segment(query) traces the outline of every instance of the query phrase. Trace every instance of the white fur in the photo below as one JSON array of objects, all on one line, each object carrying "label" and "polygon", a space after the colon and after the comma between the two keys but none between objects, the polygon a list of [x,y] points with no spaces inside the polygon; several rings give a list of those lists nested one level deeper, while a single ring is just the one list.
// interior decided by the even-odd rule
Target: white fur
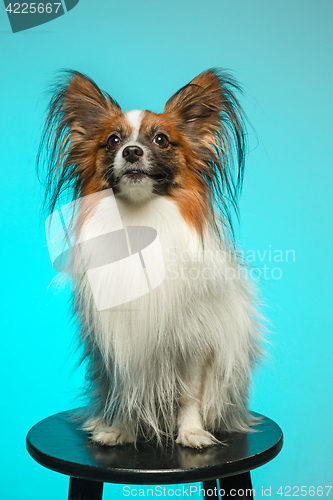
[{"label": "white fur", "polygon": [[140,163],[144,163],[149,152],[148,149],[138,142],[138,138],[140,127],[142,120],[144,112],[140,110],[133,110],[123,114],[132,130],[131,134],[126,141],[124,141],[122,145],[119,149],[115,157],[113,168],[116,174],[119,174],[124,167],[126,163],[123,157],[123,150],[128,146],[132,146],[139,145],[144,151],[144,156],[140,162]]},{"label": "white fur", "polygon": [[[221,245],[213,229],[208,224],[203,237],[204,248],[200,236],[183,219],[175,203],[165,198],[156,196],[141,203],[128,203],[124,198],[117,196],[117,203],[124,226],[146,225],[156,229],[162,246],[167,276],[162,284],[148,294],[124,305],[100,312],[96,309],[88,281],[85,275],[76,282],[74,293],[81,324],[81,333],[86,355],[90,361],[91,399],[90,414],[86,424],[91,429],[92,439],[103,444],[114,445],[136,440],[139,435],[173,438],[174,432],[178,432],[177,442],[183,445],[200,448],[217,442],[210,433],[216,431],[248,431],[253,421],[246,407],[247,393],[253,366],[260,353],[260,334],[253,303],[253,292],[244,277],[235,256]],[[109,217],[107,204],[102,200],[93,216],[85,222],[83,230],[86,236],[98,230],[103,233]],[[109,275],[109,287],[118,287],[122,284],[114,282]],[[108,295],[108,287],[100,292]]]},{"label": "white fur", "polygon": [[142,120],[144,113],[144,111],[140,110],[131,110],[131,111],[124,113],[124,115],[129,124],[131,125],[132,129],[132,133],[129,139],[129,140],[134,142],[137,140]]},{"label": "white fur", "polygon": [[[126,161],[123,157],[123,150],[128,146],[140,146],[144,153],[142,157],[134,166],[149,172],[152,169],[149,161],[149,148],[139,142],[138,139],[140,128],[144,113],[142,110],[133,110],[123,114],[132,129],[132,133],[119,149],[115,158],[113,168],[116,175],[120,175],[121,173],[128,165]],[[124,198],[133,203],[140,203],[151,198],[153,195],[153,181],[149,177],[145,177],[140,180],[133,180],[124,176],[119,183],[120,195]]]},{"label": "white fur", "polygon": [[120,191],[119,195],[130,202],[135,204],[144,202],[153,198],[154,197],[153,190],[154,184],[152,179],[148,177],[145,177],[138,181],[133,181],[125,177],[121,179],[121,181],[119,185]]}]

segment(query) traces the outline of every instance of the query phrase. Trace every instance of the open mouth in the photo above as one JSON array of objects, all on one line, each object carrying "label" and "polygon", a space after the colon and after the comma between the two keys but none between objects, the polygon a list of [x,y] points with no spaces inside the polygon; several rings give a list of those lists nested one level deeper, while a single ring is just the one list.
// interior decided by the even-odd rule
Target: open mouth
[{"label": "open mouth", "polygon": [[123,173],[121,177],[124,177],[132,181],[138,182],[139,181],[149,178],[157,182],[162,182],[168,179],[168,175],[163,172],[159,171],[155,171],[148,172],[142,169],[136,168],[138,169],[131,169],[124,172]]},{"label": "open mouth", "polygon": [[133,169],[128,171],[123,174],[126,178],[131,179],[129,180],[139,181],[147,177],[148,177],[147,173],[142,170],[138,169]]}]

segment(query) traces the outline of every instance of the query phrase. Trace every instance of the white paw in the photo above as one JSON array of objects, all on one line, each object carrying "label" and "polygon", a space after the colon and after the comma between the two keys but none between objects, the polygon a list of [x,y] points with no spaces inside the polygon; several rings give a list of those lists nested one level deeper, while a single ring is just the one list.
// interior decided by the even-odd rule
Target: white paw
[{"label": "white paw", "polygon": [[92,418],[88,420],[87,420],[84,425],[83,424],[82,430],[90,432],[94,431],[105,426],[105,425],[102,420],[103,419],[97,418]]},{"label": "white paw", "polygon": [[179,434],[175,442],[182,445],[182,446],[201,449],[202,448],[210,446],[215,444],[217,442],[214,438],[209,432],[199,428],[191,428],[179,431]]},{"label": "white paw", "polygon": [[121,445],[134,442],[135,439],[133,433],[123,428],[111,427],[103,427],[99,428],[92,432],[90,439],[95,442],[104,445],[112,446]]}]

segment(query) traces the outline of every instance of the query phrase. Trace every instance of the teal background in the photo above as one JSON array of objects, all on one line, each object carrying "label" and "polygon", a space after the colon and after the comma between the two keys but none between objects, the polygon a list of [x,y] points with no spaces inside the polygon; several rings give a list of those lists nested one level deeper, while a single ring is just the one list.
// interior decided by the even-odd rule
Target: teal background
[{"label": "teal background", "polygon": [[[333,4],[330,0],[207,0],[201,3],[187,0],[166,2],[127,0],[122,2],[82,0],[73,10],[48,24],[13,35],[4,9],[0,4],[0,87],[1,119],[0,123],[2,272],[1,299],[2,352],[1,361],[1,499],[66,499],[67,478],[43,468],[33,461],[25,450],[25,434],[34,423],[50,414],[76,406],[83,373],[73,370],[75,358],[67,312],[68,293],[48,286],[55,274],[50,264],[40,212],[42,192],[35,175],[35,159],[46,103],[43,93],[58,68],[72,68],[86,73],[121,104],[124,110],[145,108],[161,111],[166,100],[177,90],[202,71],[214,66],[229,68],[246,89],[242,102],[253,126],[241,207],[241,223],[237,231],[239,243],[261,273],[259,284],[265,303],[265,312],[271,323],[269,355],[255,377],[251,408],[276,420],[284,430],[285,444],[280,455],[272,462],[253,472],[253,485],[261,499],[261,487],[272,488],[271,498],[282,498],[275,493],[280,486],[332,486],[333,446],[332,417],[332,264],[332,26]],[[106,485],[105,498],[122,498],[122,487]]]}]

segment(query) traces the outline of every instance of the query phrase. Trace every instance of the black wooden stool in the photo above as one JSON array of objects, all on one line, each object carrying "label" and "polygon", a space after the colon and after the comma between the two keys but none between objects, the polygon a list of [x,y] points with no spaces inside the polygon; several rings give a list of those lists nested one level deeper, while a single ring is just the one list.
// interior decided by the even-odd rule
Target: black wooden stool
[{"label": "black wooden stool", "polygon": [[142,485],[159,485],[195,482],[202,482],[206,500],[222,497],[237,499],[253,498],[250,471],[272,460],[281,451],[283,440],[282,430],[274,421],[257,414],[261,419],[260,423],[254,428],[257,432],[246,434],[236,433],[222,437],[226,445],[217,445],[200,450],[195,450],[177,445],[160,448],[151,443],[139,443],[136,448],[132,445],[111,447],[101,446],[89,441],[87,433],[79,429],[79,424],[75,419],[75,410],[56,414],[37,423],[27,434],[27,449],[31,456],[40,464],[50,469],[70,476],[69,493],[69,500],[102,500],[103,482]]}]

